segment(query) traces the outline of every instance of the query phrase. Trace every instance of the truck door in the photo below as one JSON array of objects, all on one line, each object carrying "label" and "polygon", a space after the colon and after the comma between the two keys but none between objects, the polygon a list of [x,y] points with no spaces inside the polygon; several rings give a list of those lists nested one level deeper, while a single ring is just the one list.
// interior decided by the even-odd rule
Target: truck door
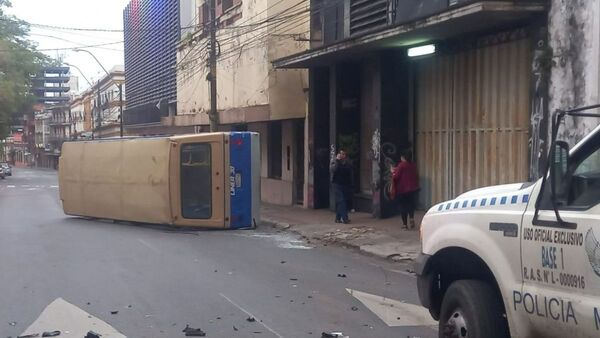
[{"label": "truck door", "polygon": [[554,211],[551,194],[551,180],[547,180],[543,190],[537,185],[533,195],[540,197],[538,217],[535,221],[535,201],[533,197],[524,216],[521,237],[522,271],[524,283],[522,290],[513,290],[511,309],[529,321],[531,330],[526,337],[600,337],[600,132],[595,132],[572,152],[569,157],[568,152],[550,159],[556,168],[555,197],[562,222],[558,221]]}]

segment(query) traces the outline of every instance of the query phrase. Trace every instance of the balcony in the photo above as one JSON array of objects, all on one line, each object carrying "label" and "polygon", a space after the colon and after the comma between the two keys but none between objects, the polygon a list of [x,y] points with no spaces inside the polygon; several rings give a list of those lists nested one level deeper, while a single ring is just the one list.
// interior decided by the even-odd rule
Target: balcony
[{"label": "balcony", "polygon": [[44,86],[34,86],[33,91],[40,93],[41,92],[69,92],[70,90],[70,86],[65,86],[48,87]]}]

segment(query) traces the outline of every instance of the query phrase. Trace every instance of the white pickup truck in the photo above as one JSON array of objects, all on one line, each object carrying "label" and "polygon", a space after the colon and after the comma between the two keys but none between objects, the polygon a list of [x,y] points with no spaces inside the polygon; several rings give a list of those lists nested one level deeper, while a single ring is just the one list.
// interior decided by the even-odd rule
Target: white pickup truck
[{"label": "white pickup truck", "polygon": [[497,338],[501,337],[538,338],[600,337],[600,126],[569,151],[567,143],[556,140],[561,122],[565,116],[600,117],[584,111],[600,107],[596,105],[556,113],[553,118],[552,142],[548,158],[548,175],[534,183],[501,185],[474,190],[432,207],[424,217],[421,229],[422,252],[417,261],[418,290],[421,302],[439,322],[439,337]]}]

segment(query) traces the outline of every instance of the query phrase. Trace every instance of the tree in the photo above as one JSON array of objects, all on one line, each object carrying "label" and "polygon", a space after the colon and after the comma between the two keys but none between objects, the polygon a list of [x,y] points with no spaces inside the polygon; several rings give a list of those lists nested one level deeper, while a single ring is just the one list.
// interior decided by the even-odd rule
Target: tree
[{"label": "tree", "polygon": [[10,122],[13,117],[30,111],[35,99],[31,91],[31,75],[35,74],[44,65],[51,63],[49,57],[37,51],[34,43],[28,39],[29,25],[24,21],[5,13],[6,8],[11,6],[10,0],[0,0],[0,139],[5,139],[10,130]]}]

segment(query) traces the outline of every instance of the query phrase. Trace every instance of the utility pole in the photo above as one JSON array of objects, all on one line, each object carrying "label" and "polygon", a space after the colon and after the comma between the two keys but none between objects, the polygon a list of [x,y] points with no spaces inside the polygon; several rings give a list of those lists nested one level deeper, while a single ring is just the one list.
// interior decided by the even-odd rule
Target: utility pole
[{"label": "utility pole", "polygon": [[219,118],[217,108],[217,67],[216,60],[217,62],[216,44],[216,0],[210,0],[209,3],[210,19],[209,23],[210,35],[210,56],[209,61],[210,67],[209,82],[210,80],[211,110],[209,115],[210,129],[211,132],[216,132],[219,122]]},{"label": "utility pole", "polygon": [[120,115],[119,113],[120,119],[120,136],[122,139],[123,135],[123,104],[122,87],[122,83],[120,83],[118,84],[119,92],[119,109]]}]

